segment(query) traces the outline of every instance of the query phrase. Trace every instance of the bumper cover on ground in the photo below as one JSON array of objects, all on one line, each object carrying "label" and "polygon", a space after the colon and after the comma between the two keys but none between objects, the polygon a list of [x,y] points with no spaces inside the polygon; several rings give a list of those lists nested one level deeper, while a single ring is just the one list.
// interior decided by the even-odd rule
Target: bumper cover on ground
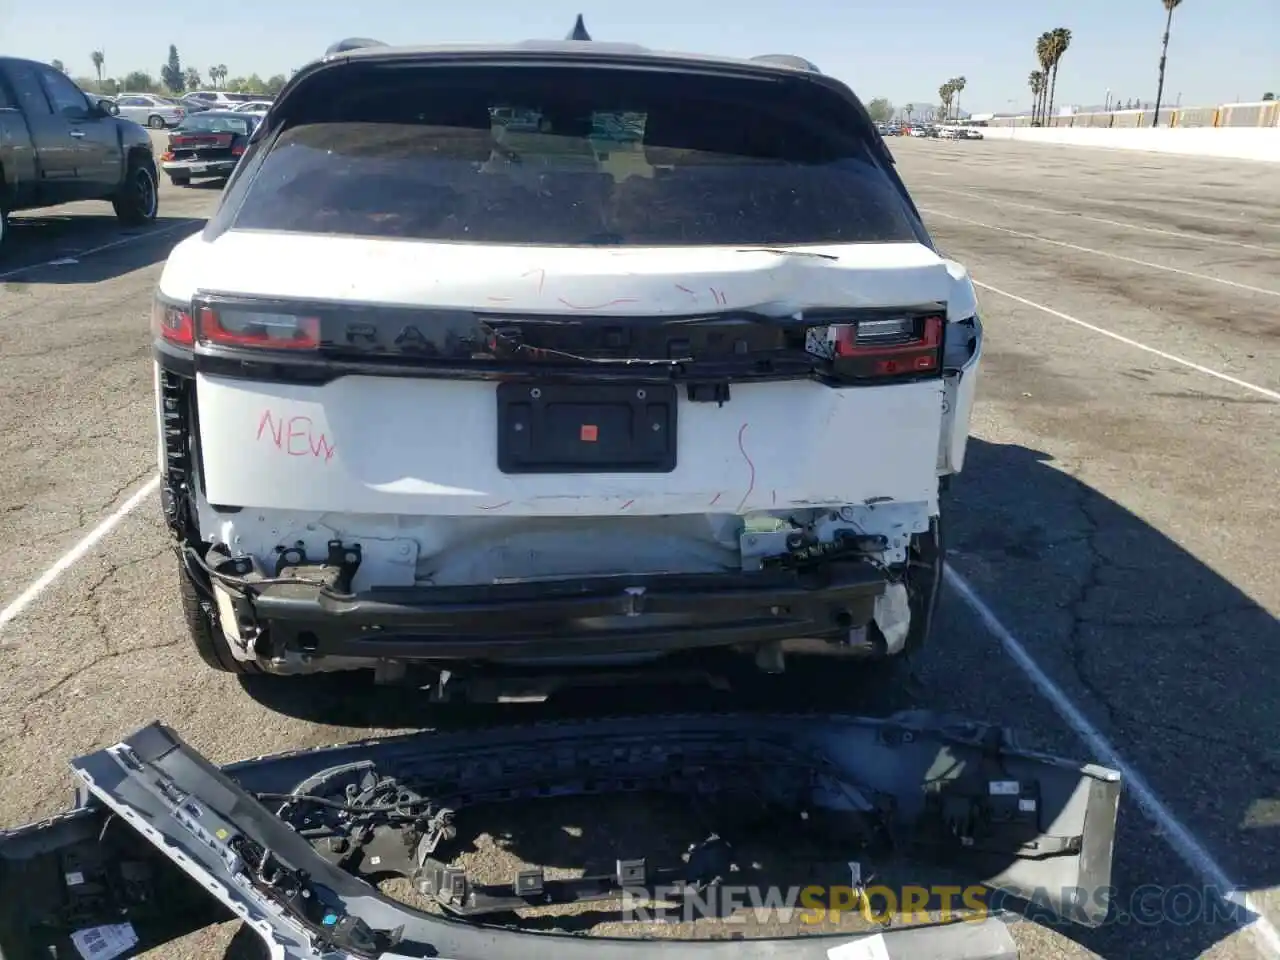
[{"label": "bumper cover on ground", "polygon": [[[72,762],[81,798],[71,813],[0,835],[0,958],[71,956],[70,935],[86,928],[126,922],[144,950],[207,924],[238,916],[281,960],[453,958],[457,960],[817,960],[887,954],[856,952],[857,934],[724,941],[632,940],[523,933],[509,928],[484,928],[407,908],[329,862],[253,796],[314,791],[335,771],[372,768],[414,783],[519,797],[533,778],[570,796],[586,768],[594,785],[603,777],[668,779],[703,753],[742,763],[765,783],[776,769],[776,750],[862,784],[853,792],[891,798],[899,825],[922,823],[940,786],[949,805],[997,794],[993,774],[1037,797],[1039,824],[1024,843],[996,851],[988,834],[976,842],[982,881],[1090,926],[1101,921],[1095,894],[1108,885],[1120,783],[1118,773],[1019,750],[996,728],[924,714],[902,714],[880,722],[849,717],[756,715],[631,717],[412,735],[256,759],[218,769],[159,723],[144,728],[121,743]],[[890,929],[880,935],[889,959],[1004,960],[1018,955],[1004,922],[994,913],[977,921]],[[813,793],[814,810],[841,811],[849,800]],[[970,856],[976,847],[957,839],[945,849],[947,858]]]}]

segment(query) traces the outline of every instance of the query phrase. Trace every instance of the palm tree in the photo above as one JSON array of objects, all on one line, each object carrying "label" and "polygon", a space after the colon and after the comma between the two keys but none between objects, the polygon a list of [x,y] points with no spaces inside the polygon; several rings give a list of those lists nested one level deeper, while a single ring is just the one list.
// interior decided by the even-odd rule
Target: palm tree
[{"label": "palm tree", "polygon": [[1161,0],[1167,12],[1166,28],[1163,36],[1161,57],[1159,63],[1159,71],[1158,88],[1152,127],[1158,125],[1165,78],[1167,55],[1173,12],[1183,0]]},{"label": "palm tree", "polygon": [[1052,55],[1052,73],[1049,100],[1049,114],[1052,118],[1056,95],[1056,80],[1060,61],[1069,47],[1072,37],[1070,29],[1059,27],[1050,32],[1050,51]]},{"label": "palm tree", "polygon": [[905,110],[906,116],[908,123],[910,123],[915,106],[913,103],[909,103],[905,105]]},{"label": "palm tree", "polygon": [[959,95],[965,89],[967,81],[963,75],[950,81],[956,96],[956,110],[955,115],[958,120],[959,117]]},{"label": "palm tree", "polygon": [[1039,71],[1033,71],[1029,74],[1028,83],[1033,96],[1032,124],[1034,125],[1038,117],[1040,98],[1042,92],[1044,88],[1044,74]]},{"label": "palm tree", "polygon": [[1041,68],[1041,72],[1044,79],[1042,86],[1038,108],[1039,120],[1042,125],[1046,118],[1047,109],[1048,81],[1052,64],[1051,46],[1052,38],[1051,32],[1047,31],[1036,40],[1035,50],[1036,56]]},{"label": "palm tree", "polygon": [[99,50],[94,50],[91,54],[91,59],[94,66],[98,83],[101,87],[103,76],[103,72],[105,61],[105,57],[103,51]]},{"label": "palm tree", "polygon": [[953,81],[948,81],[939,87],[939,96],[943,109],[943,121],[945,122],[949,113],[949,108],[954,92]]}]

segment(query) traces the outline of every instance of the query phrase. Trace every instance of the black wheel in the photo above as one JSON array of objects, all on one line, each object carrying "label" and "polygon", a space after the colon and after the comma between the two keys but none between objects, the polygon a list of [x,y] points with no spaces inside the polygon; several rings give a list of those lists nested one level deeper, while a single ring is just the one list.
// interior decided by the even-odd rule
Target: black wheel
[{"label": "black wheel", "polygon": [[215,604],[211,599],[204,596],[184,564],[179,561],[180,598],[188,632],[198,655],[209,667],[224,672],[245,675],[255,675],[263,672],[257,664],[242,661],[235,658],[221,629]]},{"label": "black wheel", "polygon": [[183,176],[171,175],[170,180],[173,185],[179,187],[189,187],[191,183],[191,179],[190,176]]},{"label": "black wheel", "polygon": [[158,211],[158,194],[155,172],[149,163],[135,159],[130,161],[125,179],[113,201],[113,206],[119,220],[127,225],[136,226],[145,225],[155,221]]},{"label": "black wheel", "polygon": [[164,119],[157,115],[152,115],[148,121],[148,126],[154,129],[162,129],[166,127],[166,123]]}]

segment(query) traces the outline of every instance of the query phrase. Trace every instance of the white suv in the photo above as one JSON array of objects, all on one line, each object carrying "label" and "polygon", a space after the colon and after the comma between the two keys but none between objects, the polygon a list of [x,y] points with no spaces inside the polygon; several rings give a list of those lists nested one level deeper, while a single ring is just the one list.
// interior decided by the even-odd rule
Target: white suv
[{"label": "white suv", "polygon": [[181,590],[193,642],[209,665],[233,672],[292,673],[374,667],[390,678],[411,662],[443,672],[647,661],[716,648],[737,651],[775,672],[787,650],[892,657],[920,646],[928,632],[942,571],[939,487],[962,467],[982,346],[978,307],[966,269],[937,252],[865,108],[844,85],[790,56],[738,60],[652,52],[631,45],[567,42],[427,48],[369,47],[323,58],[294,77],[254,136],[204,231],[177,245],[164,268],[155,309],[156,390],[165,513],[181,556]]}]

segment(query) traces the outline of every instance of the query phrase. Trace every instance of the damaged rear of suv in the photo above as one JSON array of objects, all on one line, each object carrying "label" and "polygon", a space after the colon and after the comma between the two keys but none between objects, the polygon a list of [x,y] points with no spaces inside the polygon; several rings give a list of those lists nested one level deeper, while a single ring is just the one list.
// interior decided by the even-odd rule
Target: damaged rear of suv
[{"label": "damaged rear of suv", "polygon": [[937,253],[864,107],[843,84],[785,58],[729,60],[574,42],[409,49],[378,46],[331,55],[299,73],[252,140],[205,231],[177,246],[165,267],[154,311],[157,408],[165,515],[180,552],[182,601],[195,646],[212,667],[235,672],[295,673],[372,667],[389,677],[415,662],[443,672],[648,661],[679,651],[731,648],[776,671],[787,651],[893,657],[920,647],[928,633],[941,576],[941,486],[962,467],[981,348],[981,324],[967,271]]}]

